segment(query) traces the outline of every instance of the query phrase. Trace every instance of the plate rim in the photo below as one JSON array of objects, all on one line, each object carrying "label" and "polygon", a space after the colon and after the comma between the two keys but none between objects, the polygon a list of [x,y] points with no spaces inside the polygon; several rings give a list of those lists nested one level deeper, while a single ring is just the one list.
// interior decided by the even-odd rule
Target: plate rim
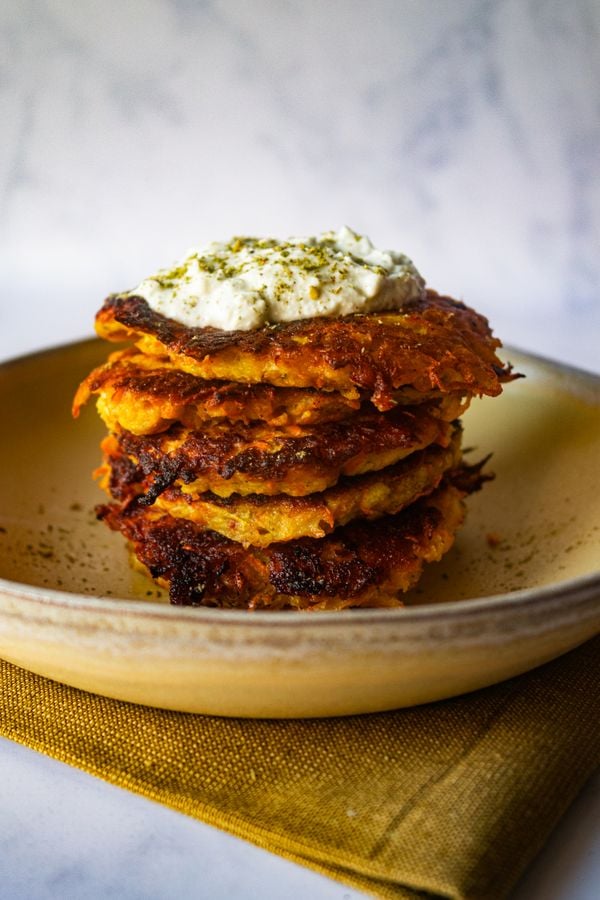
[{"label": "plate rim", "polygon": [[181,606],[144,600],[131,600],[123,598],[87,595],[29,585],[0,578],[0,596],[19,596],[42,607],[69,608],[75,611],[103,612],[119,611],[143,618],[156,618],[210,625],[220,622],[254,625],[265,621],[282,626],[293,622],[326,625],[340,624],[344,621],[355,623],[367,621],[379,624],[389,623],[391,615],[399,622],[411,623],[452,618],[464,613],[471,613],[476,616],[488,614],[492,611],[509,607],[534,607],[552,600],[585,599],[597,592],[600,600],[600,571],[536,588],[525,588],[484,597],[393,608],[359,608],[346,611],[348,616],[340,616],[340,611],[313,611],[299,616],[295,610],[272,610],[225,609],[197,606]]}]

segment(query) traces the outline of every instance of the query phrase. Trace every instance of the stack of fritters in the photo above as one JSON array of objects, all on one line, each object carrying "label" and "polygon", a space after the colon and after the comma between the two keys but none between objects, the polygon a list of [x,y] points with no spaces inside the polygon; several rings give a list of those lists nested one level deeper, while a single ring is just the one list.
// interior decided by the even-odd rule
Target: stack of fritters
[{"label": "stack of fritters", "polygon": [[110,434],[103,442],[104,461],[98,473],[113,502],[99,508],[99,516],[128,539],[135,564],[168,589],[173,603],[248,608],[340,609],[349,606],[402,606],[401,595],[415,584],[425,562],[438,560],[451,545],[464,516],[463,498],[484,481],[479,466],[462,463],[460,416],[474,395],[497,395],[514,374],[495,355],[500,342],[493,338],[485,319],[460,303],[430,291],[398,312],[302,320],[245,332],[186,327],[155,312],[140,296],[110,296],[97,316],[97,333],[109,340],[135,342],[89,375],[76,393],[74,412],[93,394]]}]

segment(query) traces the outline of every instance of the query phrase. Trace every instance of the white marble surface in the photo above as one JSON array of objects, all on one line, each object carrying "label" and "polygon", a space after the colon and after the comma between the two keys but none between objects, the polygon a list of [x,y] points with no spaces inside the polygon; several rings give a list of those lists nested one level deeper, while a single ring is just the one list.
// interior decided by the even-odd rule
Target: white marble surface
[{"label": "white marble surface", "polygon": [[[107,292],[127,287],[195,242],[244,232],[289,235],[348,224],[412,255],[432,286],[462,297],[488,315],[506,342],[600,372],[600,4],[595,0],[372,0],[368,3],[349,0],[206,0],[0,0],[0,359],[90,333],[93,314]],[[203,825],[6,741],[0,741],[0,894],[10,900],[111,897],[133,898],[355,898],[356,893]],[[600,882],[600,783],[588,785],[513,900],[595,900]]]},{"label": "white marble surface", "polygon": [[[303,897],[313,900],[357,900],[364,895],[141,797],[102,782],[82,772],[0,738],[0,895],[8,900],[77,900],[113,897],[125,900],[278,900]],[[597,900],[600,877],[600,835],[597,828],[600,809],[600,777],[590,784],[569,812],[509,900]]]}]

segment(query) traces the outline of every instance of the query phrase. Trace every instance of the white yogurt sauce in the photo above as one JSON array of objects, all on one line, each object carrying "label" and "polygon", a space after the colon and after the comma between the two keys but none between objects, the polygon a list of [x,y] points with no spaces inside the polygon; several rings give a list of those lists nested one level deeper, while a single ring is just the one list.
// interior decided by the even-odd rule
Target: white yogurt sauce
[{"label": "white yogurt sauce", "polygon": [[129,294],[143,297],[154,311],[189,327],[212,327],[224,330],[253,330],[270,324],[314,317],[334,317],[399,309],[407,302],[422,296],[424,281],[408,257],[394,251],[376,249],[368,238],[344,227],[337,232],[327,232],[319,236],[284,240],[237,237],[226,243],[213,242],[205,247],[191,250],[181,262],[145,279]]}]

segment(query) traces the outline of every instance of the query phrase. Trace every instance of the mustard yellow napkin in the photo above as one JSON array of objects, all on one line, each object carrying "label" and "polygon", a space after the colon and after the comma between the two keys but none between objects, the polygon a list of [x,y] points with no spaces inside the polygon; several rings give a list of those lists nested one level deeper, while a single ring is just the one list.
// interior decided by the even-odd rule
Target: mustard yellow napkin
[{"label": "mustard yellow napkin", "polygon": [[378,896],[389,898],[443,897],[497,900],[507,893],[591,772],[600,763],[600,642],[600,638],[531,673],[471,695],[410,710],[341,719],[293,721],[232,720],[155,710],[80,692],[0,661],[0,734],[233,833]]}]

